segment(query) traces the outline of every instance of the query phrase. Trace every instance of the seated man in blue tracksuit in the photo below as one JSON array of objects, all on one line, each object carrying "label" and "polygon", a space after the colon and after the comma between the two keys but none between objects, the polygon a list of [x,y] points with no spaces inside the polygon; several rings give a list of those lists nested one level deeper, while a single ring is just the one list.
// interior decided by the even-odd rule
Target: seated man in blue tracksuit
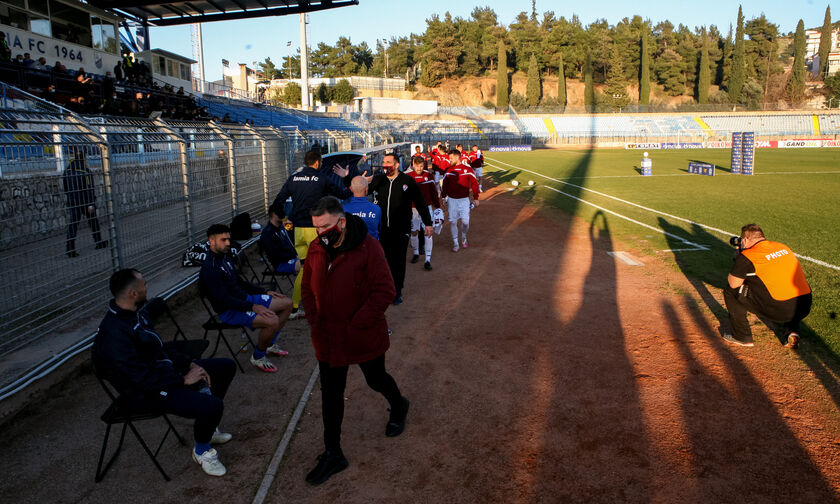
[{"label": "seated man in blue tracksuit", "polygon": [[280,330],[288,320],[292,304],[290,299],[277,292],[265,290],[241,279],[230,256],[230,229],[224,224],[214,224],[207,230],[209,251],[199,273],[199,287],[209,300],[213,308],[219,315],[221,321],[227,324],[244,326],[253,329],[259,329],[258,341],[250,360],[251,364],[263,371],[272,373],[277,371],[277,367],[266,357],[266,353],[283,356],[289,353],[280,348],[276,342]]},{"label": "seated man in blue tracksuit", "polygon": [[194,427],[195,446],[192,457],[208,475],[223,476],[227,468],[219,461],[217,452],[210,445],[226,443],[233,436],[219,431],[218,426],[223,413],[223,399],[236,371],[236,365],[231,359],[221,358],[192,360],[185,356],[166,354],[160,337],[154,330],[146,301],[146,281],[136,269],[122,269],[110,277],[110,289],[114,297],[96,335],[92,349],[92,360],[99,376],[109,381],[118,392],[123,403],[141,410],[159,411],[195,420]]},{"label": "seated man in blue tracksuit", "polygon": [[381,223],[381,208],[367,199],[368,185],[368,181],[362,176],[357,176],[352,179],[350,188],[354,197],[344,202],[343,206],[345,213],[355,215],[361,218],[365,223],[371,236],[378,240]]},{"label": "seated man in blue tracksuit", "polygon": [[269,208],[269,221],[263,229],[260,236],[260,243],[264,250],[271,267],[278,273],[285,274],[292,274],[297,273],[300,269],[300,263],[297,257],[297,253],[293,241],[283,224],[280,215],[283,211],[279,210],[272,204]]}]

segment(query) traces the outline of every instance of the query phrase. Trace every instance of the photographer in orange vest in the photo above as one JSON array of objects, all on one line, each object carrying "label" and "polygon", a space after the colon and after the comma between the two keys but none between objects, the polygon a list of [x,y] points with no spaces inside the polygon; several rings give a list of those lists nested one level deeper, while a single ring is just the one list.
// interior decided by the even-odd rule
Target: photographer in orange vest
[{"label": "photographer in orange vest", "polygon": [[724,290],[724,298],[733,332],[724,334],[723,338],[728,342],[743,346],[753,346],[753,340],[747,317],[747,311],[785,326],[786,347],[795,348],[800,338],[798,332],[799,322],[809,314],[812,301],[811,290],[799,261],[791,250],[784,244],[767,240],[760,226],[756,224],[749,224],[742,227],[740,239],[732,238],[731,243],[740,249],[728,278],[728,285]]}]

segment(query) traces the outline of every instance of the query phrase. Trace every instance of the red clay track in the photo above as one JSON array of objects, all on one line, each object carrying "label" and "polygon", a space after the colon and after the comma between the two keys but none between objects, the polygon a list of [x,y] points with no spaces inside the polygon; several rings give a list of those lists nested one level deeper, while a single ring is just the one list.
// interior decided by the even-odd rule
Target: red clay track
[{"label": "red clay track", "polygon": [[[609,222],[583,223],[557,211],[537,209],[498,187],[473,215],[469,249],[454,254],[448,250],[448,231],[443,232],[435,250],[432,273],[410,264],[403,304],[387,311],[394,334],[386,364],[412,405],[405,434],[395,439],[385,438],[386,401],[367,388],[358,368],[351,369],[342,442],[351,466],[320,487],[309,487],[303,479],[321,449],[320,397],[316,387],[266,501],[271,502],[704,502],[838,502],[838,413],[831,397],[839,394],[836,380],[827,390],[797,357],[766,333],[752,350],[729,347],[717,336],[717,323],[684,277],[660,258],[643,257],[644,267],[625,266],[605,252],[626,249],[609,234]],[[250,502],[314,363],[303,322],[293,322],[288,333],[293,358],[282,362],[280,376],[257,375],[252,368],[234,382],[226,405],[225,426],[238,437],[219,451],[231,474],[221,479],[206,478],[190,460],[187,449],[168,442],[161,456],[174,481],[165,484],[132,438],[103,484],[92,484],[102,427],[97,416],[104,402],[89,375],[70,382],[59,396],[16,420],[1,433],[4,501],[96,502]],[[183,434],[189,423],[179,422]]]}]

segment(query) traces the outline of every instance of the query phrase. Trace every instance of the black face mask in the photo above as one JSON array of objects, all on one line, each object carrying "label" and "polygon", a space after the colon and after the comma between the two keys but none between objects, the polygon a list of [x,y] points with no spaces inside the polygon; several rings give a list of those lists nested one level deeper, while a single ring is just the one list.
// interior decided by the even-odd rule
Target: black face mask
[{"label": "black face mask", "polygon": [[341,237],[342,232],[338,227],[338,223],[332,227],[326,230],[322,233],[318,235],[318,237],[321,243],[325,248],[334,247]]}]

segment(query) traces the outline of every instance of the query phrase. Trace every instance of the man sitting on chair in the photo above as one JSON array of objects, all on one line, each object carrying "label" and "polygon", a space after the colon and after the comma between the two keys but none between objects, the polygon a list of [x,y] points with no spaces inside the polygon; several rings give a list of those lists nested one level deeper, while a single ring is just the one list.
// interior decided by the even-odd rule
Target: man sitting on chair
[{"label": "man sitting on chair", "polygon": [[223,399],[236,371],[236,365],[231,359],[223,358],[192,360],[184,356],[167,354],[145,308],[141,308],[146,302],[146,281],[136,269],[122,269],[110,277],[110,289],[114,297],[109,304],[109,310],[100,325],[93,344],[92,357],[94,365],[101,377],[109,381],[119,393],[125,404],[140,410],[151,410],[193,419],[195,445],[192,457],[208,475],[223,476],[227,470],[210,444],[225,444],[233,436],[219,431],[218,427],[223,413]]},{"label": "man sitting on chair", "polygon": [[273,203],[269,208],[269,221],[263,229],[260,236],[260,241],[266,254],[268,261],[272,264],[268,265],[276,272],[282,274],[296,274],[301,268],[297,255],[293,240],[289,235],[283,224],[278,212]]},{"label": "man sitting on chair", "polygon": [[230,229],[224,224],[212,224],[207,231],[209,247],[209,253],[199,273],[199,288],[208,298],[213,308],[219,315],[220,320],[226,324],[244,326],[250,329],[259,329],[258,341],[250,360],[251,364],[263,371],[272,373],[277,371],[277,367],[266,357],[267,353],[282,356],[289,355],[276,344],[280,330],[288,319],[292,306],[290,299],[274,291],[267,291],[240,278],[230,256]]}]

